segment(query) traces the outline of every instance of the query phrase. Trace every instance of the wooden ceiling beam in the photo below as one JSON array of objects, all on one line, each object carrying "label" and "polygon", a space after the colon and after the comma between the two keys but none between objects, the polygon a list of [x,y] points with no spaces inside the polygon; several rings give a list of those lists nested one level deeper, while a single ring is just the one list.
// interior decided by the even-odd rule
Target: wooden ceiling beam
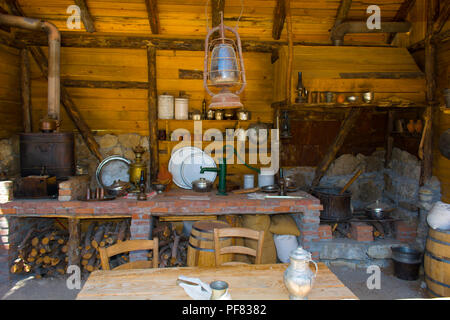
[{"label": "wooden ceiling beam", "polygon": [[[401,22],[405,21],[409,13],[414,6],[416,2],[416,0],[405,0],[401,5],[395,16],[393,21],[396,22]],[[387,44],[391,44],[395,37],[397,33],[390,33],[388,37]]]},{"label": "wooden ceiling beam", "polygon": [[80,8],[81,21],[82,20],[84,25],[87,32],[92,33],[96,31],[93,18],[89,10],[87,5],[86,0],[75,0],[75,4]]},{"label": "wooden ceiling beam", "polygon": [[276,6],[274,9],[273,18],[273,22],[272,35],[273,39],[278,40],[280,39],[281,35],[283,29],[286,16],[286,11],[285,0],[277,0]]},{"label": "wooden ceiling beam", "polygon": [[157,5],[157,0],[145,0],[146,8],[148,15],[149,22],[151,30],[153,34],[160,34],[160,28],[159,13]]}]

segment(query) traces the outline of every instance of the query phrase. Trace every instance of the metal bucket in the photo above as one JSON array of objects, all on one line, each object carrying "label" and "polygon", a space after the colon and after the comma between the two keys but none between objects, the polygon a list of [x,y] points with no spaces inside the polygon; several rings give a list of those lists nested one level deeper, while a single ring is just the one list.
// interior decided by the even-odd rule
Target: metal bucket
[{"label": "metal bucket", "polygon": [[320,219],[339,222],[344,221],[351,219],[353,214],[351,208],[351,191],[345,191],[341,196],[340,189],[336,188],[315,188],[312,192],[313,195],[318,198],[323,206],[323,209],[320,214]]},{"label": "metal bucket", "polygon": [[391,248],[392,252],[392,259],[394,262],[394,273],[397,278],[404,280],[413,281],[418,279],[420,266],[422,262],[422,256],[421,252],[406,246],[400,246]]}]

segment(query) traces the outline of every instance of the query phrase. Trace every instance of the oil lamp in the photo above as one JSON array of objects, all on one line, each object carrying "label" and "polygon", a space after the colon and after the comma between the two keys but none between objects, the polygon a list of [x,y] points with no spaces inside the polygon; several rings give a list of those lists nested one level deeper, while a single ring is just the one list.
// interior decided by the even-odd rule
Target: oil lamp
[{"label": "oil lamp", "polygon": [[[220,25],[208,31],[205,42],[205,49],[204,70],[203,77],[205,89],[212,98],[209,109],[231,109],[243,107],[239,97],[246,85],[245,73],[242,52],[241,41],[238,33],[236,29],[223,25],[223,12],[221,12],[221,21]],[[232,32],[236,36],[236,41],[225,37],[225,30]],[[215,94],[209,89],[210,85],[220,89],[220,92]],[[210,39],[215,32],[219,32],[219,38]],[[231,93],[231,87],[241,86],[237,91]]]}]

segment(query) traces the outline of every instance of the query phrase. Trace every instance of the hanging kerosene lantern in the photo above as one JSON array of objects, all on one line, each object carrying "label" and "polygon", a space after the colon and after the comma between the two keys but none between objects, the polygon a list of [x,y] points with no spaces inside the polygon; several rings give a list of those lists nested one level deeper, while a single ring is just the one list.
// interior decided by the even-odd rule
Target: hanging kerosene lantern
[{"label": "hanging kerosene lantern", "polygon": [[[220,25],[210,30],[206,36],[205,45],[204,73],[203,77],[205,89],[212,98],[209,109],[231,109],[243,107],[239,97],[246,85],[246,81],[244,65],[242,54],[241,40],[236,29],[223,25],[223,12],[220,12],[221,16],[221,21]],[[236,36],[236,41],[225,37],[225,30],[232,32]],[[219,93],[215,94],[210,90],[209,86],[213,86],[222,89]],[[211,36],[218,31],[220,36],[212,40]],[[239,89],[233,93],[230,88],[241,85]]]},{"label": "hanging kerosene lantern", "polygon": [[281,138],[286,139],[292,138],[290,120],[289,116],[289,112],[287,109],[283,109],[282,111],[281,109],[281,122],[280,127],[281,131],[280,136]]}]

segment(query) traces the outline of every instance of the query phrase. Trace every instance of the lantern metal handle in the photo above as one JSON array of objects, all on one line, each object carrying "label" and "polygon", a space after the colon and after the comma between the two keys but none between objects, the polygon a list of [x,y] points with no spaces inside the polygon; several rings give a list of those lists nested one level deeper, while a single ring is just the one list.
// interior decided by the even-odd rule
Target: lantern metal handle
[{"label": "lantern metal handle", "polygon": [[246,85],[245,67],[244,66],[240,36],[234,28],[227,26],[223,24],[223,14],[221,17],[222,21],[220,25],[209,30],[205,40],[205,48],[204,71],[203,75],[204,87],[206,91],[207,91],[209,95],[213,96],[214,94],[209,88],[207,82],[208,72],[209,50],[209,40],[212,34],[217,31],[220,31],[222,35],[222,38],[226,38],[224,36],[225,30],[232,32],[236,37],[241,70],[240,73],[241,73],[242,81],[241,88],[234,93],[238,95],[242,93]]}]

